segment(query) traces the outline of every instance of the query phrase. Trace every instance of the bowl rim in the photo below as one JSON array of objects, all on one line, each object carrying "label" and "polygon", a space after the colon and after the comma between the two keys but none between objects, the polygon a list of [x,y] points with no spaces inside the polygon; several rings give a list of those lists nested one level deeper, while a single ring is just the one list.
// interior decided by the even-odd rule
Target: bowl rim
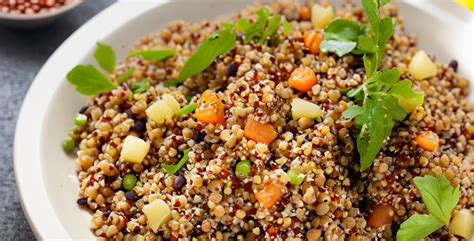
[{"label": "bowl rim", "polygon": [[59,15],[68,11],[78,6],[84,2],[84,0],[73,0],[72,2],[59,8],[49,11],[41,13],[27,14],[19,14],[0,12],[0,19],[10,20],[15,21],[26,21],[43,19],[53,17]]},{"label": "bowl rim", "polygon": [[[84,49],[89,49],[95,46],[97,40],[103,39],[137,16],[138,16],[167,2],[163,0],[155,1],[120,1],[113,4],[92,18],[72,34],[67,40],[63,42],[45,63],[34,79],[23,101],[21,109],[17,119],[14,144],[14,170],[17,188],[22,208],[33,232],[38,239],[72,239],[59,220],[48,195],[45,181],[41,156],[41,147],[40,143],[43,132],[43,124],[50,104],[58,87],[66,78],[57,76],[65,76],[68,70],[85,59],[90,53],[86,51],[79,52]],[[427,12],[426,7],[410,1],[406,3]],[[38,108],[38,106],[46,108]]]},{"label": "bowl rim", "polygon": [[[22,209],[29,224],[34,234],[39,240],[60,239],[68,239],[72,238],[60,222],[49,199],[42,169],[41,148],[40,144],[43,128],[42,124],[46,116],[49,104],[52,100],[55,92],[66,77],[49,78],[53,76],[65,76],[68,70],[85,59],[89,53],[79,51],[95,45],[97,40],[105,38],[132,19],[147,11],[166,3],[161,1],[150,1],[134,2],[120,1],[113,4],[92,18],[77,30],[57,48],[36,75],[23,101],[17,120],[14,143],[14,171],[17,189]],[[46,108],[38,108],[38,106]]]}]

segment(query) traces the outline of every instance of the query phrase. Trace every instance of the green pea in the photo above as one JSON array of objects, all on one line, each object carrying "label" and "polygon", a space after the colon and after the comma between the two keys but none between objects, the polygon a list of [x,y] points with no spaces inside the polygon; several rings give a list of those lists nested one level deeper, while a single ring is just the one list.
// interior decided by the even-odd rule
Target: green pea
[{"label": "green pea", "polygon": [[291,169],[287,172],[287,176],[289,180],[289,182],[293,185],[297,185],[295,186],[301,185],[304,179],[304,175],[303,175],[297,171]]},{"label": "green pea", "polygon": [[66,153],[70,153],[75,149],[76,145],[75,142],[72,138],[68,137],[62,142],[62,145],[63,149]]},{"label": "green pea", "polygon": [[137,182],[138,179],[136,175],[134,174],[127,174],[123,177],[122,182],[122,187],[126,190],[132,190],[135,186]]},{"label": "green pea", "polygon": [[240,175],[245,176],[249,174],[250,174],[251,170],[251,164],[249,160],[243,160],[239,162],[238,162],[236,166],[236,170],[235,170],[237,175]]},{"label": "green pea", "polygon": [[79,126],[84,125],[87,121],[87,116],[83,114],[77,114],[74,119],[74,124]]}]

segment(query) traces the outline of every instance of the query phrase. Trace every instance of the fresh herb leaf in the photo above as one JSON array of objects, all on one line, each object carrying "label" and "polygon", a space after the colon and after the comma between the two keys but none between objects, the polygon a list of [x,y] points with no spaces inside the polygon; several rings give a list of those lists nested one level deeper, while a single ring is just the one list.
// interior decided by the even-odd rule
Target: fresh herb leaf
[{"label": "fresh herb leaf", "polygon": [[460,196],[459,185],[455,187],[451,186],[450,182],[442,175],[438,175],[435,177],[430,176],[418,177],[414,177],[414,182],[421,194],[422,199],[429,213],[445,224],[449,223],[452,211],[455,207],[459,200]]},{"label": "fresh herb leaf", "polygon": [[161,166],[168,174],[173,175],[181,169],[184,164],[188,161],[189,157],[188,155],[191,149],[185,149],[183,152],[183,156],[179,162],[175,165],[163,164],[161,164]]},{"label": "fresh herb leaf", "polygon": [[236,34],[232,31],[228,29],[224,29],[214,33],[204,41],[187,61],[181,71],[178,80],[174,83],[182,83],[188,78],[197,74],[203,71],[208,68],[215,59],[219,56],[227,53],[235,47],[236,43]]},{"label": "fresh herb leaf", "polygon": [[175,51],[174,49],[161,49],[157,50],[135,50],[129,53],[128,56],[129,57],[140,55],[142,56],[144,60],[152,61],[157,62],[161,61],[174,55]]},{"label": "fresh herb leaf", "polygon": [[324,39],[321,44],[320,49],[324,52],[334,52],[340,57],[349,53],[355,49],[359,38],[367,34],[367,27],[358,23],[357,22],[345,19],[336,19],[329,24],[324,30]]},{"label": "fresh herb leaf", "polygon": [[349,20],[345,19],[336,19],[329,24],[324,30],[324,39],[333,40],[348,41],[357,42],[359,36],[367,33],[367,28],[364,26],[354,21]]},{"label": "fresh herb leaf", "polygon": [[181,83],[182,83],[181,81],[177,80],[164,80],[163,83],[164,86],[167,87],[171,87],[176,86]]},{"label": "fresh herb leaf", "polygon": [[131,90],[132,90],[134,94],[139,94],[144,92],[148,90],[150,87],[149,79],[146,79],[140,82],[134,83],[131,86]]},{"label": "fresh herb leaf", "polygon": [[430,215],[414,215],[407,219],[401,224],[396,236],[397,240],[402,241],[420,241],[425,237],[429,235],[443,226],[445,224],[434,217]]},{"label": "fresh herb leaf", "polygon": [[109,79],[92,65],[76,65],[72,70],[68,72],[67,76],[67,80],[73,85],[74,85],[77,91],[82,94],[91,96],[99,94],[113,89],[116,86]]},{"label": "fresh herb leaf", "polygon": [[249,44],[252,40],[256,43],[263,44],[268,40],[269,40],[271,44],[276,44],[280,41],[280,37],[277,32],[281,24],[283,27],[283,34],[284,36],[288,35],[291,30],[291,24],[283,19],[281,15],[277,14],[270,16],[270,11],[266,8],[262,8],[257,11],[257,16],[256,20],[252,22],[246,18],[242,18],[237,21],[236,26],[237,30],[243,33],[243,40],[244,44]]},{"label": "fresh herb leaf", "polygon": [[453,210],[459,201],[460,195],[459,185],[453,187],[445,176],[441,175],[437,175],[436,177],[429,176],[419,177],[415,177],[413,181],[420,192],[423,201],[430,215],[415,215],[404,221],[401,225],[397,233],[397,240],[404,241],[418,241],[429,235],[443,226],[449,223],[451,216]]},{"label": "fresh herb leaf", "polygon": [[283,23],[283,35],[286,36],[291,32],[292,28],[291,23],[286,20],[284,20]]},{"label": "fresh herb leaf", "polygon": [[127,80],[131,78],[135,70],[135,68],[133,67],[129,69],[118,76],[116,81],[118,85],[119,84],[120,84]]},{"label": "fresh herb leaf", "polygon": [[112,47],[108,45],[98,42],[97,43],[97,47],[95,51],[94,56],[101,68],[111,73],[114,71],[115,65],[115,53]]},{"label": "fresh herb leaf", "polygon": [[187,115],[191,113],[197,108],[197,104],[190,104],[182,108],[176,112],[176,115],[181,116]]},{"label": "fresh herb leaf", "polygon": [[325,40],[321,43],[320,47],[321,51],[326,52],[332,52],[336,53],[340,58],[348,53],[349,53],[356,47],[357,43],[355,42],[348,41],[330,40]]}]

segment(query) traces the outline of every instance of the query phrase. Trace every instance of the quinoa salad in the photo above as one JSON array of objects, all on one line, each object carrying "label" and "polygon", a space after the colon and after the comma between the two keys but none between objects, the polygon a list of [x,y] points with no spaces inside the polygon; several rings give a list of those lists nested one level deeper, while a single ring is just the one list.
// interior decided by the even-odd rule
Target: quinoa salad
[{"label": "quinoa salad", "polygon": [[78,65],[68,73],[67,79],[81,93],[91,97],[74,118],[75,124],[62,144],[65,151],[74,155],[79,186],[77,204],[92,214],[89,228],[98,240],[420,240],[470,240],[474,229],[474,105],[468,101],[469,81],[457,74],[458,62],[439,63],[434,56],[417,47],[417,36],[404,31],[405,23],[395,4],[384,0],[346,1],[338,6],[331,2],[273,1],[265,5],[256,3],[245,7],[237,14],[199,22],[176,21],[156,32],[138,39],[126,59],[116,63],[114,50],[105,43],[98,43],[94,55],[99,65]]}]

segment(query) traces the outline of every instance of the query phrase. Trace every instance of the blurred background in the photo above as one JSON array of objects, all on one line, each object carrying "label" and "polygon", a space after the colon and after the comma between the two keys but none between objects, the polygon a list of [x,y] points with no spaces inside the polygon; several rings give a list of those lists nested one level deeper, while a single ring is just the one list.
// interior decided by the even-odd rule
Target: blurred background
[{"label": "blurred background", "polygon": [[[23,100],[30,85],[35,76],[44,63],[60,44],[65,40],[77,29],[100,11],[115,2],[115,0],[85,0],[81,4],[60,16],[53,22],[41,27],[28,26],[31,29],[21,29],[4,26],[0,17],[0,146],[0,240],[35,240],[34,236],[22,211],[16,187],[13,166],[13,145],[16,120]],[[4,6],[0,6],[0,13],[7,10]]]}]

